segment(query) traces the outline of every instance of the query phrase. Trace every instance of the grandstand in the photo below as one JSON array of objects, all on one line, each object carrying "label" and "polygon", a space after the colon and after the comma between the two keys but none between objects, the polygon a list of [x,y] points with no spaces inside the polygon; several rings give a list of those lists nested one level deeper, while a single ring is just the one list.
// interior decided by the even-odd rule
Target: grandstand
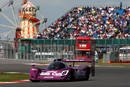
[{"label": "grandstand", "polygon": [[65,14],[60,18],[59,18],[47,28],[43,30],[44,31],[40,34],[40,38],[45,39],[75,39],[75,37],[80,36],[89,36],[94,38],[95,39],[108,39],[112,38],[119,39],[125,39],[125,38],[129,39],[130,37],[130,7],[127,7],[123,8],[122,6],[116,7],[110,7],[105,6],[107,7],[75,7],[73,8]]}]

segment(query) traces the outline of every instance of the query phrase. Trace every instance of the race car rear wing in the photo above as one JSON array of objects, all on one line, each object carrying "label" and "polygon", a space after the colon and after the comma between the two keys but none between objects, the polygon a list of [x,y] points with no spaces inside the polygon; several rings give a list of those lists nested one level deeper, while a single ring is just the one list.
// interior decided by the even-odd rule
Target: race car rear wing
[{"label": "race car rear wing", "polygon": [[91,63],[93,61],[90,59],[67,59],[62,61],[67,62],[87,62]]}]

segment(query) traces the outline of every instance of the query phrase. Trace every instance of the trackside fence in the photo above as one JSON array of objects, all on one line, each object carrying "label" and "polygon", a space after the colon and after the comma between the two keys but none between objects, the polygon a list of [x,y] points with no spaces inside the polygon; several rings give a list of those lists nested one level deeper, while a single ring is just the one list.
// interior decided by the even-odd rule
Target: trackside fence
[{"label": "trackside fence", "polygon": [[74,57],[74,52],[75,46],[72,44],[74,44],[74,40],[41,40],[27,39],[23,39],[19,41],[18,44],[17,55],[17,59],[33,60],[50,60],[50,61],[56,58],[62,58],[73,59]]},{"label": "trackside fence", "polygon": [[[75,58],[75,40],[54,40],[48,39],[50,40],[31,39],[20,39],[16,42],[12,41],[0,40],[0,58],[5,59],[23,60],[24,61],[42,61],[46,62],[51,61],[56,58],[64,58],[71,59]],[[130,43],[130,39],[107,39],[101,40],[103,39],[97,39],[96,42],[96,50],[95,59],[102,59],[102,62],[108,62],[112,61],[113,62],[126,61],[130,61],[130,48],[129,50]],[[123,47],[127,47],[127,50],[123,48]],[[123,49],[125,50],[120,50]]]},{"label": "trackside fence", "polygon": [[74,45],[75,41],[73,40],[43,40],[27,39],[21,39],[16,42],[12,41],[7,41],[1,40],[0,43],[0,58],[3,59],[18,60],[22,61],[20,60],[26,61],[24,60],[29,61],[45,62],[49,62],[55,59],[56,58],[62,58],[73,59],[74,57],[75,47]]}]

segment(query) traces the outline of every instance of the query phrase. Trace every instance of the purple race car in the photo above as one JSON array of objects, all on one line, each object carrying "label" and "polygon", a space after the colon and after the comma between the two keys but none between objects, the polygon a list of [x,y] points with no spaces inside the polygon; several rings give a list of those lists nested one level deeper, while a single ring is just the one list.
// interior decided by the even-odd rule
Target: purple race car
[{"label": "purple race car", "polygon": [[[34,65],[31,67],[29,76],[30,76],[29,80],[33,82],[40,81],[44,80],[42,81],[55,80],[69,81],[72,80],[79,80],[83,79],[88,80],[90,75],[91,69],[92,68],[86,65],[72,66],[68,66],[64,63],[68,61],[58,60],[56,60],[52,62],[46,69],[42,69],[38,68]],[[75,62],[74,60],[73,62]]]}]

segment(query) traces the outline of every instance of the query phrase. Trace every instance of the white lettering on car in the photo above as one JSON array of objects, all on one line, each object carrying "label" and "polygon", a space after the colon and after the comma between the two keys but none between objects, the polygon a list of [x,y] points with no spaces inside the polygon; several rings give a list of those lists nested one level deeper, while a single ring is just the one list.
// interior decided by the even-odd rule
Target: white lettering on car
[{"label": "white lettering on car", "polygon": [[[54,71],[49,71],[47,72],[41,72],[40,75],[47,76],[63,76],[63,72],[65,71],[60,72]],[[68,71],[64,74],[66,75],[68,72]]]},{"label": "white lettering on car", "polygon": [[41,72],[40,75],[50,75],[50,73],[48,72]]},{"label": "white lettering on car", "polygon": [[53,72],[52,75],[55,76],[62,76],[62,73]]},{"label": "white lettering on car", "polygon": [[43,78],[55,78],[52,76],[46,76]]}]

